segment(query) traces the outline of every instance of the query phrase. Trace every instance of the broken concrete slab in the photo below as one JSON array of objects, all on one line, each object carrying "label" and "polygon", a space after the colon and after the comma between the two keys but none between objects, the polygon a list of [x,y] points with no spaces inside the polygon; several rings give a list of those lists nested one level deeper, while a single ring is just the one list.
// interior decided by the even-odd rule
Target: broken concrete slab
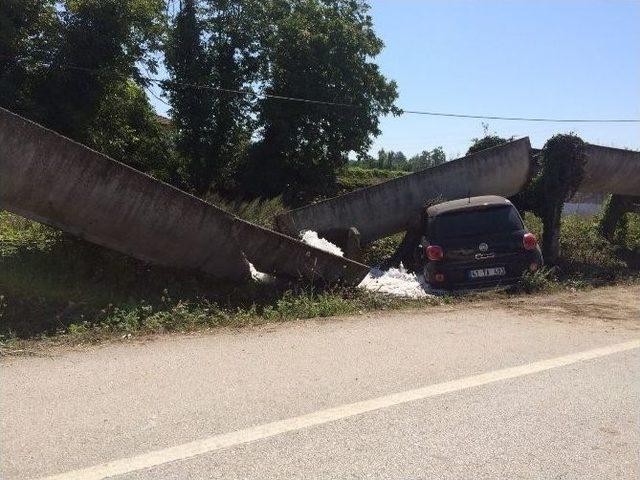
[{"label": "broken concrete slab", "polygon": [[426,202],[438,198],[445,200],[491,194],[510,196],[520,191],[530,178],[530,156],[531,146],[528,137],[500,146],[481,151],[430,169],[408,175],[291,211],[277,217],[278,231],[293,235],[302,230],[313,230],[330,239],[339,237],[340,233],[354,226],[360,233],[362,242],[365,243],[409,229],[421,219],[421,211]]},{"label": "broken concrete slab", "polygon": [[369,267],[309,246],[297,240],[244,221],[215,206],[166,184],[4,109],[0,108],[0,208],[58,228],[94,243],[151,263],[165,266],[201,271],[221,280],[244,281],[250,279],[249,261],[261,272],[328,282],[342,281],[357,285],[369,271]]},{"label": "broken concrete slab", "polygon": [[578,191],[588,193],[608,193],[620,195],[640,196],[640,152],[590,144],[585,145],[587,159],[584,178]]}]

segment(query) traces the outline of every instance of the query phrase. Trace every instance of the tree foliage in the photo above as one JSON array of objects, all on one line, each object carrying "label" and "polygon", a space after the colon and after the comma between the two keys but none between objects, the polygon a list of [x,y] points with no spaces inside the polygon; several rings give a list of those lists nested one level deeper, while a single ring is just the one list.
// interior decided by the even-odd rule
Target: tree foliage
[{"label": "tree foliage", "polygon": [[43,63],[47,61],[52,43],[55,37],[55,28],[57,24],[57,19],[54,0],[0,0],[0,106],[21,114],[28,114],[33,108],[31,93],[33,81],[43,73]]},{"label": "tree foliage", "polygon": [[586,162],[585,145],[581,138],[574,134],[558,134],[549,139],[545,144],[539,157],[538,173],[521,194],[518,199],[517,205],[522,209],[531,211],[541,218],[543,223],[543,253],[546,261],[552,264],[556,262],[560,254],[560,224],[564,203],[571,199],[577,191],[584,176],[584,167]]},{"label": "tree foliage", "polygon": [[210,138],[213,127],[212,112],[215,95],[210,89],[194,89],[193,85],[207,85],[209,77],[209,64],[203,39],[202,24],[195,0],[185,0],[184,4],[175,19],[165,49],[166,67],[172,79],[163,84],[172,105],[171,112],[172,120],[177,133],[176,147],[183,160],[187,179],[187,184],[197,191],[206,191],[213,177],[211,159]]},{"label": "tree foliage", "polygon": [[446,155],[442,147],[437,147],[429,151],[422,151],[421,153],[410,158],[408,162],[408,170],[415,172],[438,166],[446,162]]},{"label": "tree foliage", "polygon": [[514,140],[514,137],[507,138],[501,137],[495,134],[488,134],[480,138],[473,138],[472,143],[467,152],[467,156],[468,155],[490,148],[502,145]]},{"label": "tree foliage", "polygon": [[[178,136],[178,146],[185,159],[192,187],[200,194],[212,187],[225,189],[234,188],[248,195],[271,196],[286,193],[289,198],[313,195],[335,184],[337,171],[347,163],[349,155],[365,156],[374,135],[379,133],[379,115],[398,112],[392,104],[397,96],[395,84],[386,80],[372,60],[384,46],[374,32],[366,2],[351,0],[212,0],[208,1],[186,0],[175,19],[167,46],[167,63],[171,78],[167,85]],[[287,101],[273,96],[309,99],[316,102]],[[240,94],[250,90],[259,92],[257,96]]]},{"label": "tree foliage", "polygon": [[219,90],[216,94],[212,112],[213,128],[211,135],[211,155],[213,162],[210,182],[217,177],[217,188],[227,189],[237,185],[233,177],[250,142],[255,126],[255,98],[235,93],[250,88],[261,79],[259,72],[264,59],[261,54],[264,48],[260,40],[264,34],[265,26],[265,4],[258,0],[208,0],[204,8],[207,37],[207,49],[212,68],[210,78]]},{"label": "tree foliage", "polygon": [[409,158],[401,151],[387,151],[383,149],[378,151],[377,157],[368,156],[353,163],[361,167],[373,169],[392,170],[397,171],[416,172],[437,166],[446,162],[446,155],[442,147],[437,147],[430,151],[426,149],[420,153]]},{"label": "tree foliage", "polygon": [[[178,181],[178,175],[187,182],[181,185],[201,194],[212,188],[252,195],[308,198],[333,186],[338,172],[352,156],[364,159],[379,128],[379,115],[399,112],[394,106],[397,86],[382,75],[374,60],[384,46],[375,33],[365,0],[182,0],[167,32],[165,0],[1,0],[0,13],[0,104],[66,135],[151,173]],[[161,45],[170,79],[164,85],[170,104],[175,137],[159,127],[143,89],[148,86],[148,75],[156,73]],[[273,97],[308,98],[316,102],[295,102]]]},{"label": "tree foliage", "polygon": [[173,140],[171,132],[159,123],[155,112],[149,103],[143,89],[133,80],[121,80],[112,84],[105,94],[97,110],[95,117],[87,127],[87,143],[97,150],[116,159],[122,160],[134,168],[149,173],[162,180],[175,184],[180,184],[179,167],[176,156],[173,152]]},{"label": "tree foliage", "polygon": [[170,143],[165,135],[161,135],[154,113],[140,86],[144,84],[138,68],[154,71],[157,62],[154,57],[164,30],[164,2],[160,0],[82,0],[51,1],[45,0],[1,0],[0,8],[0,105],[33,119],[57,131],[146,171],[156,173],[168,159],[166,151]]},{"label": "tree foliage", "polygon": [[268,9],[268,30],[264,40],[263,91],[268,94],[310,99],[342,105],[327,105],[298,102],[281,102],[263,98],[258,105],[258,118],[261,137],[250,157],[249,182],[260,195],[273,195],[280,191],[291,191],[295,184],[304,195],[317,192],[334,183],[337,170],[346,164],[350,153],[361,157],[366,155],[374,135],[379,134],[379,115],[398,112],[393,103],[397,96],[395,83],[387,81],[372,60],[382,51],[383,43],[375,34],[366,2],[351,0],[272,0]]},{"label": "tree foliage", "polygon": [[114,84],[128,78],[139,78],[138,65],[142,64],[153,71],[156,63],[152,56],[162,30],[163,14],[163,1],[157,0],[67,0],[59,14],[59,30],[47,69],[35,88],[38,116],[46,125],[54,125],[58,131],[80,141],[87,141],[87,127],[96,117],[103,101]]}]

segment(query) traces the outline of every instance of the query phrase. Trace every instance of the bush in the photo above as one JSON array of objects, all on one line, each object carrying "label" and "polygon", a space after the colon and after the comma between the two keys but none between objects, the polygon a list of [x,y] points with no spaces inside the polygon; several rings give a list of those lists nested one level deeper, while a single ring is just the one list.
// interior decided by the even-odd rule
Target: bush
[{"label": "bush", "polygon": [[561,243],[560,239],[563,207],[565,203],[575,195],[584,175],[584,166],[586,162],[586,156],[582,139],[574,134],[557,134],[546,142],[538,159],[539,163],[539,171],[522,192],[514,197],[514,202],[519,209],[533,212],[541,218],[544,226],[542,233],[543,241],[543,251],[546,262],[556,264],[561,251]]},{"label": "bush", "polygon": [[365,246],[363,250],[363,261],[366,265],[375,266],[381,265],[394,254],[402,241],[405,233],[401,233],[392,236],[380,239]]},{"label": "bush", "polygon": [[527,293],[533,293],[548,290],[557,286],[557,273],[554,267],[550,268],[546,266],[534,272],[526,272],[523,277],[519,285],[521,289]]},{"label": "bush", "polygon": [[282,197],[277,197],[270,199],[265,199],[257,198],[249,201],[239,200],[228,200],[218,194],[212,194],[207,197],[207,201],[242,219],[267,228],[274,228],[274,217],[288,210],[283,201]]},{"label": "bush", "polygon": [[372,186],[405,175],[410,172],[358,167],[360,166],[349,166],[344,168],[338,176],[338,183],[341,188],[341,193],[345,193],[351,191]]},{"label": "bush", "polygon": [[[606,283],[612,282],[631,275],[640,267],[638,259],[640,255],[640,222],[637,218],[630,218],[623,241],[623,247],[611,243],[600,235],[598,225],[599,217],[587,217],[576,215],[563,216],[561,227],[560,237],[561,253],[557,263],[558,269],[557,273],[560,280],[586,282],[591,284]],[[538,217],[528,211],[524,217],[526,226],[534,233],[539,236],[542,229],[542,222]]]}]

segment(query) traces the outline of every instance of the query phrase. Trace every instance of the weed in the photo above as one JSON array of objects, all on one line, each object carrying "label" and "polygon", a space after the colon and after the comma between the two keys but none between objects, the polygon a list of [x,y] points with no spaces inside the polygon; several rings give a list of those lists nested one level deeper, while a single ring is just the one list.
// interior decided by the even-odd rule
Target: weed
[{"label": "weed", "polygon": [[237,200],[235,201],[226,199],[221,196],[216,194],[212,194],[206,199],[211,203],[215,204],[224,210],[252,223],[272,229],[275,216],[286,211],[287,209],[283,202],[282,197],[278,197],[271,199],[262,199],[258,198],[249,201]]},{"label": "weed", "polygon": [[348,166],[338,175],[338,182],[341,188],[342,193],[375,185],[391,179],[403,176],[411,172],[376,169],[372,169],[355,166]]},{"label": "weed", "polygon": [[[563,216],[561,231],[561,255],[558,261],[556,275],[561,282],[573,282],[578,285],[594,285],[611,283],[621,280],[634,274],[640,266],[640,243],[636,243],[640,237],[640,220],[638,215],[629,215],[625,239],[623,239],[622,246],[611,243],[598,233],[598,217],[587,217],[575,215]],[[528,212],[525,216],[525,225],[540,238],[541,224],[539,218]]]},{"label": "weed", "polygon": [[553,267],[546,267],[546,266],[534,272],[525,272],[518,287],[527,293],[532,293],[550,290],[558,286],[557,277],[557,270]]},{"label": "weed", "polygon": [[405,235],[401,233],[375,241],[364,247],[363,252],[363,262],[368,265],[377,266],[381,265],[395,253],[401,242],[404,236]]}]

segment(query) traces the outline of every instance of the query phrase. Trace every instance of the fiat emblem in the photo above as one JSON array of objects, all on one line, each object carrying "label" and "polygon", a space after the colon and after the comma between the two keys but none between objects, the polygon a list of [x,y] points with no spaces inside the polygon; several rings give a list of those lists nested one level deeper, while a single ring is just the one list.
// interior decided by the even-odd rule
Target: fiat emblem
[{"label": "fiat emblem", "polygon": [[489,247],[488,246],[486,243],[481,243],[478,248],[479,248],[479,251],[485,253],[483,252],[487,252]]}]

